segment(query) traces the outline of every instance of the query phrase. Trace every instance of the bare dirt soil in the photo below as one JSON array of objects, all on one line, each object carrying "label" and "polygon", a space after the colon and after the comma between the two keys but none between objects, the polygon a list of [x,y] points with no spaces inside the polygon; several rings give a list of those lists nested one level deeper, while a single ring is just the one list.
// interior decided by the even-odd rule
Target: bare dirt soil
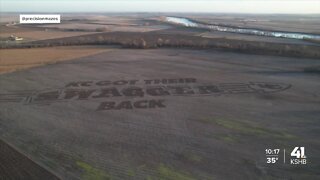
[{"label": "bare dirt soil", "polygon": [[42,31],[38,30],[34,30],[30,31],[14,32],[0,33],[0,37],[3,38],[7,38],[11,36],[12,35],[24,38],[26,42],[27,41],[41,40],[50,39],[59,38],[75,36],[83,35],[88,34],[97,33],[95,32],[67,32],[55,31],[51,31],[47,32],[43,30]]},{"label": "bare dirt soil", "polygon": [[[21,71],[0,75],[0,138],[11,144],[32,159],[64,179],[236,179],[315,179],[319,177],[318,169],[320,160],[319,123],[320,81],[319,74],[303,71],[309,67],[319,66],[319,60],[258,55],[251,55],[220,51],[169,49],[137,50],[120,49],[46,66],[36,67]],[[296,145],[306,147],[307,165],[290,165],[290,153]],[[265,150],[269,148],[280,148],[279,161],[275,164],[267,164]],[[285,150],[286,163],[283,163]]]},{"label": "bare dirt soil", "polygon": [[82,57],[99,53],[111,50],[113,48],[101,46],[78,46],[74,47],[64,47],[44,48],[22,49],[0,49],[0,74],[28,68],[38,66],[57,63],[57,62],[70,60],[76,58]]},{"label": "bare dirt soil", "polygon": [[10,146],[5,142],[3,142],[0,138],[0,163],[1,161],[0,168],[0,179],[8,180],[25,179],[41,180],[43,179],[54,180],[58,180],[59,178],[54,175],[53,174],[34,162],[30,159],[24,155],[20,153]]}]

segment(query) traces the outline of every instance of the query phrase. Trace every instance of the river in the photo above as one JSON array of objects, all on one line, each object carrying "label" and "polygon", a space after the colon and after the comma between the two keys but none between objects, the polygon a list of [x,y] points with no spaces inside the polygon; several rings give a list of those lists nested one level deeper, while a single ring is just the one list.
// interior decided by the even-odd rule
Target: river
[{"label": "river", "polygon": [[196,22],[195,22],[190,19],[178,17],[166,17],[166,21],[175,24],[181,25],[186,27],[197,28],[212,30],[216,31],[227,32],[243,34],[255,35],[264,36],[295,39],[313,39],[320,40],[320,35],[301,33],[288,32],[274,31],[263,30],[248,28],[240,28],[223,26],[217,25],[204,24]]}]

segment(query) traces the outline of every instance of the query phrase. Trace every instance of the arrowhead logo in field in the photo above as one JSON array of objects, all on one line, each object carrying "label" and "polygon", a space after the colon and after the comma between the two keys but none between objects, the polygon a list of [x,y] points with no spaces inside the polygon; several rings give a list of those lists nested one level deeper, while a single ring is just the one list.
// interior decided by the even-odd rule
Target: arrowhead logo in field
[{"label": "arrowhead logo in field", "polygon": [[138,80],[134,79],[128,80],[121,80],[111,81],[107,80],[97,81],[81,81],[71,82],[67,84],[62,88],[58,89],[49,89],[37,91],[29,90],[16,92],[12,93],[0,94],[0,102],[32,104],[41,105],[67,101],[86,100],[97,100],[101,99],[109,101],[100,102],[96,109],[97,111],[106,110],[137,109],[156,108],[164,108],[166,107],[164,98],[179,96],[220,96],[234,94],[241,94],[256,93],[260,94],[280,92],[290,88],[290,84],[279,83],[261,82],[235,83],[220,83],[214,84],[200,83],[194,78],[177,78],[175,79],[152,79]]}]

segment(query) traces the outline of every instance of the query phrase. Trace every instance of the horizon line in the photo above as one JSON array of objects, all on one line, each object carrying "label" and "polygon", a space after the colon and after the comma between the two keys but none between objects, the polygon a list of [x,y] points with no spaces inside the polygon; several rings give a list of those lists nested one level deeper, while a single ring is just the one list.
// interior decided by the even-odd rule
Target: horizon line
[{"label": "horizon line", "polygon": [[172,11],[166,11],[168,12],[161,11],[157,12],[151,11],[74,11],[76,12],[68,11],[1,11],[0,14],[7,13],[34,13],[32,14],[41,13],[47,14],[50,13],[92,13],[92,14],[97,13],[97,14],[102,13],[151,13],[149,14],[156,13],[160,14],[167,13],[181,13],[200,14],[255,14],[264,15],[262,14],[270,15],[274,14],[275,15],[320,15],[320,11],[319,13],[279,13],[281,12],[275,13],[268,13],[264,12],[260,13],[254,12],[255,13],[245,12],[199,12],[187,11],[183,12],[179,11],[178,12]]}]

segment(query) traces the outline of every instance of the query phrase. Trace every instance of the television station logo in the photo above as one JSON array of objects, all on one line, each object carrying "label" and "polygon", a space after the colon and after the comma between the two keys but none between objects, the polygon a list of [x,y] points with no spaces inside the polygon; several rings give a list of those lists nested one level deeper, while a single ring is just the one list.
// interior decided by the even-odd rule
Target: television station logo
[{"label": "television station logo", "polygon": [[[275,149],[269,148],[265,150],[266,158],[266,163],[269,164],[275,164],[279,162],[282,159],[284,164],[289,163],[289,164],[294,165],[306,165],[307,163],[307,157],[305,153],[305,147],[294,147],[290,154],[290,157],[289,162],[286,161],[286,149],[280,150],[282,149]],[[282,154],[282,157],[281,156]]]},{"label": "television station logo", "polygon": [[290,165],[291,164],[297,165],[302,164],[307,164],[307,158],[305,154],[305,147],[295,147],[291,153]]}]

